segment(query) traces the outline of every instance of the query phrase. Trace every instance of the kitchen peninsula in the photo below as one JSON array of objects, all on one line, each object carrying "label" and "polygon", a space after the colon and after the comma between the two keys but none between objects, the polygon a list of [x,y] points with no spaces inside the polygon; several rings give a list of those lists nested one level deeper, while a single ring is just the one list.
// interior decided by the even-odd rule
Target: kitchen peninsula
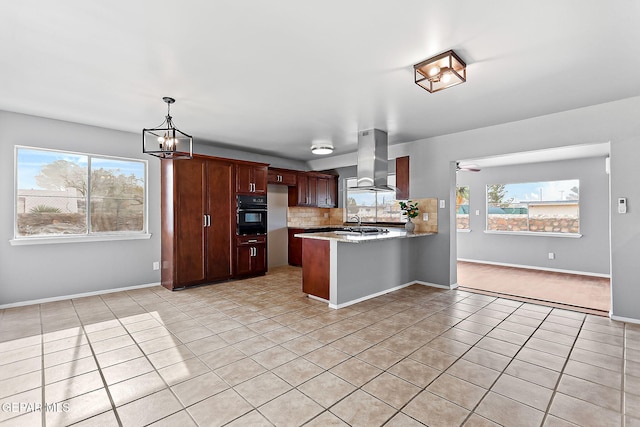
[{"label": "kitchen peninsula", "polygon": [[429,237],[434,233],[408,233],[402,229],[390,228],[388,232],[377,234],[362,234],[339,231],[330,232],[295,234],[302,240],[303,264],[303,291],[312,297],[327,301],[330,308],[340,308],[417,283],[428,284],[421,280],[426,276],[421,259],[428,254]]}]

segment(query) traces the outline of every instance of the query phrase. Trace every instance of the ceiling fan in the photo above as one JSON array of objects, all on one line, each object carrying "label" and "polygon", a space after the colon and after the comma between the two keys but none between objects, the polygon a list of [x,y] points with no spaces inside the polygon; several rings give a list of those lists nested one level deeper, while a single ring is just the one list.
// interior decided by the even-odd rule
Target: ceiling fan
[{"label": "ceiling fan", "polygon": [[478,172],[482,170],[476,165],[474,164],[461,164],[460,162],[456,162],[456,172],[461,171]]}]

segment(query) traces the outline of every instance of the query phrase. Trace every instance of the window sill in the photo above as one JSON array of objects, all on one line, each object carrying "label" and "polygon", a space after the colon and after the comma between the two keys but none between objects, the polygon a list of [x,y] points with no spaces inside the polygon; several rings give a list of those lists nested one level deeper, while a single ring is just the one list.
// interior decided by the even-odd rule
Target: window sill
[{"label": "window sill", "polygon": [[12,246],[31,245],[53,244],[68,243],[82,243],[91,242],[110,241],[133,240],[143,240],[151,238],[152,234],[148,233],[142,233],[138,234],[112,234],[83,236],[62,236],[40,237],[18,238],[11,239],[9,241]]},{"label": "window sill", "polygon": [[575,233],[564,233],[542,232],[536,232],[514,231],[504,231],[484,230],[485,234],[513,235],[525,236],[544,237],[549,237],[572,238],[581,238],[583,234]]},{"label": "window sill", "polygon": [[456,231],[460,233],[468,233],[472,231],[469,229],[457,229]]}]

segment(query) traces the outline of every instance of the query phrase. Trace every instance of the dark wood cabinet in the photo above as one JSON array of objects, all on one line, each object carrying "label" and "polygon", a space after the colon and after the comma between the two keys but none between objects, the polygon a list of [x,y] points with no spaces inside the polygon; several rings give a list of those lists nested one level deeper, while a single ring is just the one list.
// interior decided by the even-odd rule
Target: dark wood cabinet
[{"label": "dark wood cabinet", "polygon": [[167,160],[162,162],[161,170],[162,190],[161,198],[162,220],[162,286],[172,289],[203,283],[229,279],[232,273],[231,268],[232,199],[233,163],[204,157],[195,157],[188,160]]},{"label": "dark wood cabinet", "polygon": [[317,172],[299,172],[297,178],[297,186],[294,188],[289,188],[289,206],[316,207],[330,208],[337,207],[337,177],[332,175],[316,173]]},{"label": "dark wood cabinet", "polygon": [[274,184],[290,186],[296,186],[297,182],[297,171],[285,169],[273,168],[268,168],[268,176],[267,180],[268,184]]},{"label": "dark wood cabinet", "polygon": [[302,239],[294,236],[296,234],[302,233],[306,230],[299,228],[288,228],[288,261],[289,265],[296,266],[302,266]]},{"label": "dark wood cabinet", "polygon": [[266,194],[267,188],[267,164],[246,163],[238,162],[236,165],[236,193],[245,194]]},{"label": "dark wood cabinet", "polygon": [[304,267],[302,272],[303,274],[303,284],[302,288],[303,292],[329,301],[330,283],[330,242],[326,240],[307,239],[303,239],[302,250]]},{"label": "dark wood cabinet", "polygon": [[318,207],[328,208],[332,208],[337,207],[337,177],[332,176],[328,177],[324,176],[319,176],[317,179],[317,186],[316,201]]},{"label": "dark wood cabinet", "polygon": [[410,190],[409,185],[410,178],[409,163],[409,156],[402,157],[396,158],[396,199],[400,200],[404,200],[409,199],[409,194]]},{"label": "dark wood cabinet", "polygon": [[234,272],[234,276],[240,276],[264,274],[267,269],[266,236],[238,236],[236,239],[236,256]]}]

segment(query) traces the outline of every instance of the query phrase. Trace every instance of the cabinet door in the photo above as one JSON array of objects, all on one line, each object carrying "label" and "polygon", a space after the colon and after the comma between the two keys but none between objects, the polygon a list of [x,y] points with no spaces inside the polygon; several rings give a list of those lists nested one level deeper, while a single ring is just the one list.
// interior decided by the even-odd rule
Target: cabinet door
[{"label": "cabinet door", "polygon": [[207,162],[208,204],[207,215],[209,215],[206,229],[207,239],[206,251],[207,259],[207,280],[212,281],[227,279],[231,277],[231,260],[232,242],[231,238],[232,222],[232,206],[233,196],[232,187],[233,165],[230,163],[211,160]]},{"label": "cabinet door", "polygon": [[317,200],[317,207],[329,207],[328,197],[329,195],[328,184],[329,180],[327,178],[317,177],[317,192],[316,196]]},{"label": "cabinet door", "polygon": [[180,160],[174,161],[174,188],[175,242],[175,254],[174,252],[176,282],[174,288],[204,281],[206,277],[205,248],[205,218],[206,200],[205,183],[206,171],[205,162],[201,159],[194,158],[189,160]]},{"label": "cabinet door", "polygon": [[309,176],[308,178],[307,191],[308,196],[307,197],[308,202],[307,203],[308,206],[317,206],[317,177],[313,176]]},{"label": "cabinet door", "polygon": [[254,185],[254,193],[262,194],[266,194],[267,190],[267,166],[256,166],[252,168],[252,181]]},{"label": "cabinet door", "polygon": [[252,271],[252,261],[253,253],[252,246],[246,245],[238,245],[236,249],[235,276],[249,275]]},{"label": "cabinet door", "polygon": [[253,246],[253,256],[251,259],[251,272],[254,274],[264,274],[267,270],[267,253],[265,244],[258,244]]},{"label": "cabinet door", "polygon": [[308,177],[304,174],[299,174],[297,181],[297,201],[296,206],[309,206],[308,185]]},{"label": "cabinet door", "polygon": [[252,193],[253,186],[252,175],[252,166],[244,164],[237,164],[235,168],[236,170],[236,192],[241,193]]},{"label": "cabinet door", "polygon": [[294,236],[296,234],[302,233],[304,229],[288,228],[288,264],[295,266],[302,266],[302,239]]},{"label": "cabinet door", "polygon": [[337,187],[338,187],[338,177],[332,177],[328,182],[328,194],[327,199],[328,203],[328,207],[332,208],[336,208],[338,205],[337,193],[338,193]]}]

